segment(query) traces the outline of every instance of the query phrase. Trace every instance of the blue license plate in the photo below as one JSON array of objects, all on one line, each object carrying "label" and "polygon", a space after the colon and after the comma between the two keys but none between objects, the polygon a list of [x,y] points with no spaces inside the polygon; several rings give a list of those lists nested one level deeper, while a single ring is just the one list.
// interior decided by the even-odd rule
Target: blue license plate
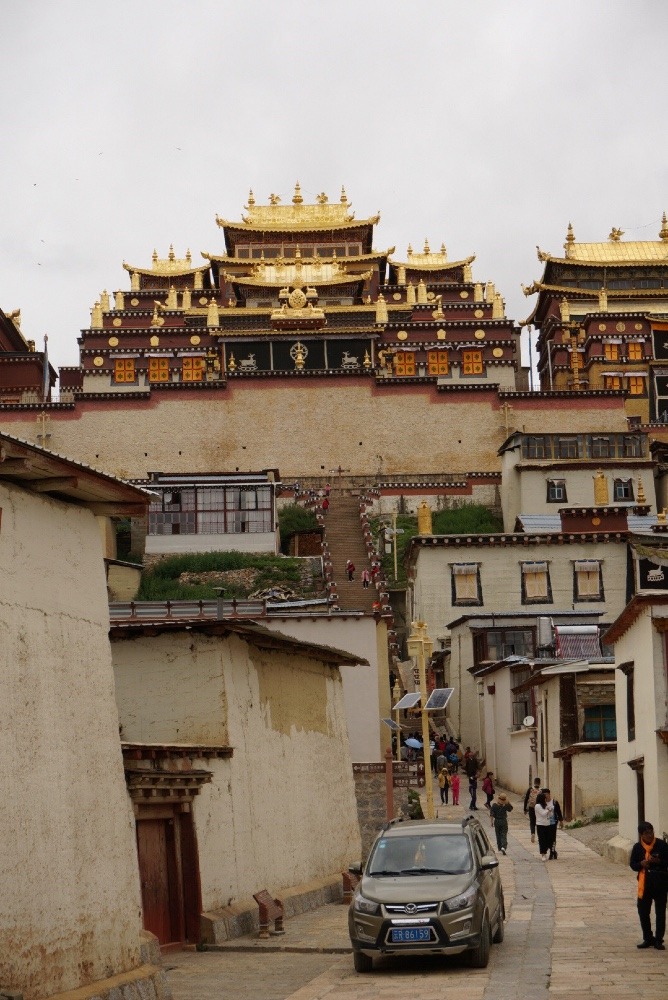
[{"label": "blue license plate", "polygon": [[393,928],[391,932],[391,943],[427,942],[431,940],[431,929],[428,927],[403,927],[401,928]]}]

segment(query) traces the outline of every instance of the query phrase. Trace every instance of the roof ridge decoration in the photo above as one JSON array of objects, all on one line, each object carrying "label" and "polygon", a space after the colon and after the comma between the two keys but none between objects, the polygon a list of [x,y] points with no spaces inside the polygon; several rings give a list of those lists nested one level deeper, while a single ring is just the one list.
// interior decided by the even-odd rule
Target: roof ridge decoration
[{"label": "roof ridge decoration", "polygon": [[[274,193],[270,193],[268,204],[259,206],[251,189],[241,220],[244,228],[259,229],[266,227],[273,229],[312,228],[330,228],[349,227],[354,224],[361,225],[370,224],[374,225],[380,220],[380,213],[367,219],[356,220],[343,185],[338,203],[331,203],[326,193],[322,192],[317,195],[314,203],[305,203],[298,180],[290,204],[283,204],[280,196]],[[240,224],[216,215],[216,224],[221,228],[228,226],[239,228]]]},{"label": "roof ridge decoration", "polygon": [[563,258],[555,256],[537,246],[537,257],[542,262],[563,263],[564,260],[578,264],[614,264],[621,265],[639,263],[647,264],[658,263],[668,263],[668,218],[663,211],[660,231],[656,240],[622,240],[625,233],[620,227],[612,227],[606,241],[590,242],[578,242],[575,238],[572,223],[568,224],[566,239],[563,245],[565,253]]},{"label": "roof ridge decoration", "polygon": [[152,265],[151,269],[136,267],[123,260],[122,267],[130,273],[135,272],[141,274],[164,275],[180,275],[208,269],[209,263],[193,267],[191,249],[187,249],[185,258],[176,258],[173,245],[170,244],[167,258],[160,258],[156,248],[152,254]]}]

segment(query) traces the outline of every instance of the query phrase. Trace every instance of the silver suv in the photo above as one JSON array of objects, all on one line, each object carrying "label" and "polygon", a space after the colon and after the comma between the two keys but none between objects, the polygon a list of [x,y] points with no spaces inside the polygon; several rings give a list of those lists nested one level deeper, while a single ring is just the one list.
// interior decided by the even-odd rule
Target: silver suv
[{"label": "silver suv", "polygon": [[384,828],[373,845],[363,872],[360,865],[350,867],[360,878],[349,911],[349,930],[356,972],[372,971],[374,955],[431,954],[453,955],[469,951],[471,966],[483,968],[488,965],[491,942],[500,943],[504,936],[505,909],[497,858],[480,823],[476,818],[468,817],[461,824],[425,821],[393,821]]}]

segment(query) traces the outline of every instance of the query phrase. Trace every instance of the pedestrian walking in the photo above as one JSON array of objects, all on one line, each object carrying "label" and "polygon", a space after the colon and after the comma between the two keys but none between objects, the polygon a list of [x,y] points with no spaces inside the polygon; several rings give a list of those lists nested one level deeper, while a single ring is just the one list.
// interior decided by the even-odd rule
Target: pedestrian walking
[{"label": "pedestrian walking", "polygon": [[477,773],[475,774],[469,775],[469,782],[468,786],[470,797],[470,801],[469,810],[477,810],[477,790],[478,784],[477,777]]},{"label": "pedestrian walking", "polygon": [[499,793],[497,801],[491,804],[490,809],[490,818],[491,824],[494,829],[498,848],[502,854],[506,855],[507,847],[508,821],[508,813],[513,810],[513,805],[509,802],[505,793]]},{"label": "pedestrian walking", "polygon": [[355,566],[353,562],[349,559],[346,563],[346,567],[345,567],[348,580],[353,582],[354,578]]},{"label": "pedestrian walking", "polygon": [[455,772],[451,774],[450,782],[450,786],[452,790],[452,805],[459,805],[460,783],[459,773]]},{"label": "pedestrian walking", "polygon": [[485,807],[489,809],[493,800],[495,792],[493,781],[493,772],[488,771],[482,783],[482,789],[486,795]]},{"label": "pedestrian walking", "polygon": [[528,788],[524,798],[524,814],[528,814],[530,827],[531,843],[535,843],[536,821],[535,806],[537,795],[539,794],[541,786],[541,781],[539,777],[535,777],[532,785]]},{"label": "pedestrian walking", "polygon": [[[644,940],[636,946],[641,950],[653,947],[658,950],[665,950],[664,940],[668,891],[668,844],[664,841],[656,838],[652,824],[644,821],[638,827],[639,840],[632,848],[630,859],[630,867],[638,873],[638,892],[637,907]],[[652,902],[654,903],[655,919],[655,930],[652,934],[651,919]]]},{"label": "pedestrian walking", "polygon": [[330,502],[327,496],[325,496],[322,501],[321,505],[323,514],[327,514],[329,508]]},{"label": "pedestrian walking", "polygon": [[563,830],[563,814],[559,802],[553,799],[551,795],[550,789],[544,788],[542,790],[547,802],[552,803],[553,809],[550,818],[550,835],[549,860],[556,860],[558,856],[556,848],[557,830],[557,826]]},{"label": "pedestrian walking", "polygon": [[363,570],[361,575],[362,585],[364,589],[368,589],[370,584],[370,575],[369,570],[365,567]]},{"label": "pedestrian walking", "polygon": [[438,782],[440,793],[441,804],[448,804],[448,797],[450,782],[449,776],[445,767],[442,767],[438,775]]},{"label": "pedestrian walking", "polygon": [[548,802],[544,793],[540,791],[536,798],[535,806],[536,828],[538,839],[540,857],[542,861],[547,861],[550,847],[551,834],[550,827],[550,818],[554,810],[553,802]]}]

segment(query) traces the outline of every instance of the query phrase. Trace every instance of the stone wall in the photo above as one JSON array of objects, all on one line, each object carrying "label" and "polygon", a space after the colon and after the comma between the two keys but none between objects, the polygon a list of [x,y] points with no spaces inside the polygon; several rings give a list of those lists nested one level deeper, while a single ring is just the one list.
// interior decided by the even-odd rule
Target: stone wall
[{"label": "stone wall", "polygon": [[[362,860],[365,861],[376,837],[387,821],[386,767],[384,762],[376,763],[353,764],[353,772],[357,802],[357,811],[362,841]],[[395,787],[393,816],[408,815],[408,801],[407,788]]]}]

